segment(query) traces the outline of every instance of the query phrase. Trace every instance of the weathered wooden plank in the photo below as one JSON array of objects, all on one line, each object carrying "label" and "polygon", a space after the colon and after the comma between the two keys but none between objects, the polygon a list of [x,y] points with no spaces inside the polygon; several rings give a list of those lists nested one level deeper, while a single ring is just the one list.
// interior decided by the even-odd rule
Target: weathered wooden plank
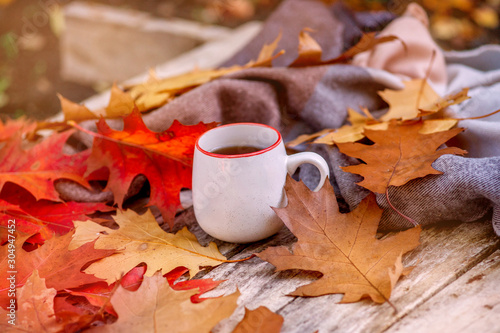
[{"label": "weathered wooden plank", "polygon": [[497,251],[458,279],[449,285],[428,301],[389,329],[387,333],[406,332],[423,332],[427,333],[438,332],[500,332],[500,250]]},{"label": "weathered wooden plank", "polygon": [[[235,314],[218,326],[214,332],[230,332],[243,315],[243,307],[254,308],[264,305],[284,316],[285,320],[282,332],[313,332],[317,330],[321,332],[382,332],[430,298],[498,248],[500,242],[488,223],[469,223],[449,227],[442,226],[425,229],[422,234],[422,243],[405,261],[406,266],[418,264],[411,274],[400,281],[394,290],[391,300],[399,310],[397,314],[388,304],[376,305],[368,301],[352,304],[335,304],[341,300],[341,295],[331,295],[313,298],[293,298],[285,295],[289,292],[315,278],[314,275],[296,271],[275,273],[273,266],[256,258],[246,262],[220,265],[205,275],[216,280],[228,279],[209,296],[226,294],[232,292],[238,287],[242,294],[239,300],[239,306]],[[235,256],[241,259],[253,252],[259,252],[267,246],[289,244],[293,243],[293,236],[285,229],[266,243],[262,242],[251,245]]]}]

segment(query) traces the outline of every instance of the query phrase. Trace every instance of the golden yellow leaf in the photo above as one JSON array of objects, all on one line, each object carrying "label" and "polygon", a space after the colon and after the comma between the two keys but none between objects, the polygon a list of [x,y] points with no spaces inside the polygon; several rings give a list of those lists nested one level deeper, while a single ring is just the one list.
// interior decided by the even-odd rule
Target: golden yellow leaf
[{"label": "golden yellow leaf", "polygon": [[468,92],[469,88],[463,88],[459,93],[449,95],[443,98],[440,98],[432,104],[426,108],[419,108],[420,113],[419,116],[423,116],[435,113],[445,109],[446,107],[457,104],[461,103],[466,100],[470,99],[470,96],[468,96]]},{"label": "golden yellow leaf", "polygon": [[458,122],[458,120],[454,119],[432,119],[428,120],[425,120],[422,127],[419,132],[421,134],[430,134],[434,133],[448,130],[455,126]]},{"label": "golden yellow leaf", "polygon": [[405,88],[401,90],[393,90],[387,89],[378,93],[389,105],[389,111],[379,119],[383,121],[388,121],[392,119],[397,119],[408,120],[438,112],[449,106],[458,104],[470,98],[468,95],[468,87],[459,92],[442,98],[432,88],[425,79],[416,79],[404,82]]},{"label": "golden yellow leaf", "polygon": [[[110,99],[107,107],[91,111],[86,106],[75,103],[63,97],[62,95],[58,94],[58,97],[60,101],[63,114],[66,122],[71,120],[77,122],[88,120],[98,119],[102,117],[107,118],[118,118],[130,114],[134,108],[134,99],[127,93],[118,88],[116,84],[112,85]],[[44,127],[39,126],[39,128],[46,128],[51,125],[49,124]]]},{"label": "golden yellow leaf", "polygon": [[116,118],[128,115],[133,111],[135,106],[133,98],[129,94],[118,88],[114,83],[111,89],[111,94],[108,106],[105,109],[105,118]]},{"label": "golden yellow leaf", "polygon": [[69,248],[71,250],[96,239],[95,249],[115,249],[117,253],[96,262],[86,268],[85,273],[94,275],[112,283],[119,279],[122,274],[127,272],[142,262],[147,264],[146,276],[153,276],[156,271],[161,270],[166,273],[177,267],[182,266],[188,268],[191,276],[195,275],[201,267],[210,266],[215,266],[227,261],[217,248],[216,244],[212,242],[206,247],[201,246],[194,235],[188,231],[186,227],[175,234],[168,233],[162,230],[150,211],[140,215],[131,210],[119,211],[114,218],[120,229],[111,229],[90,221],[83,222],[79,221],[74,222],[76,230]]},{"label": "golden yellow leaf", "polygon": [[299,37],[298,56],[290,66],[291,67],[309,66],[312,65],[319,64],[323,61],[321,60],[322,54],[322,49],[320,45],[307,33],[307,31],[311,32],[312,30],[306,28],[300,32]]},{"label": "golden yellow leaf", "polygon": [[156,108],[166,103],[175,97],[196,87],[225,75],[239,71],[246,68],[270,66],[273,60],[285,52],[281,51],[273,55],[281,37],[281,33],[273,42],[263,47],[256,61],[251,61],[243,66],[233,66],[225,68],[200,70],[196,69],[190,72],[183,74],[163,79],[151,80],[131,87],[128,92],[136,102],[137,106],[141,112]]},{"label": "golden yellow leaf", "polygon": [[380,97],[389,104],[389,111],[380,118],[383,121],[388,121],[392,119],[400,119],[404,120],[413,119],[420,115],[420,109],[431,109],[431,107],[436,101],[440,100],[440,96],[432,89],[424,79],[416,79],[404,82],[405,88],[401,90],[396,90],[386,89],[383,91],[379,92]]},{"label": "golden yellow leaf", "polygon": [[324,129],[320,131],[312,134],[303,134],[299,136],[293,140],[287,143],[286,147],[290,147],[292,148],[297,146],[301,144],[317,138],[322,136],[333,131],[333,129]]},{"label": "golden yellow leaf", "polygon": [[61,106],[65,121],[74,120],[72,121],[79,122],[94,119],[98,119],[100,115],[89,110],[86,106],[75,103],[67,99],[61,95],[57,94],[61,104]]}]

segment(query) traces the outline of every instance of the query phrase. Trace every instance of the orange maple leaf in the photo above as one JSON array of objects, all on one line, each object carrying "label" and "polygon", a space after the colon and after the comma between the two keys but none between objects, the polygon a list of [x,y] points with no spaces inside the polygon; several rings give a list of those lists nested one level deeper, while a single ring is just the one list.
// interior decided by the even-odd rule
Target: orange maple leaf
[{"label": "orange maple leaf", "polygon": [[125,196],[133,180],[137,175],[142,174],[149,180],[151,191],[149,205],[154,205],[159,208],[165,221],[172,227],[174,220],[174,216],[180,205],[179,193],[182,188],[191,188],[192,165],[195,141],[203,133],[209,129],[215,127],[216,123],[205,124],[201,123],[191,126],[186,126],[176,121],[163,133],[151,132],[144,123],[137,109],[129,115],[124,118],[124,129],[120,131],[111,129],[103,118],[97,123],[98,133],[88,132],[95,136],[91,154],[88,161],[87,175],[106,166],[110,170],[110,175],[106,189],[113,192],[116,204],[121,208]]},{"label": "orange maple leaf", "polygon": [[377,205],[374,194],[370,194],[352,212],[345,214],[340,213],[332,185],[328,181],[319,192],[312,192],[301,182],[296,182],[288,177],[285,188],[289,204],[283,208],[274,208],[275,212],[298,239],[291,252],[286,246],[270,247],[256,256],[271,263],[279,270],[298,269],[322,272],[323,276],[313,283],[298,288],[290,295],[297,296],[317,296],[336,293],[345,293],[341,303],[354,302],[367,297],[378,303],[388,301],[395,284],[404,271],[401,259],[403,254],[415,248],[419,243],[420,227],[410,229],[380,240],[375,237],[382,210]]},{"label": "orange maple leaf", "polygon": [[444,143],[461,132],[463,128],[457,128],[429,134],[420,133],[424,121],[398,122],[394,120],[390,122],[387,130],[365,130],[365,136],[376,144],[370,145],[355,143],[338,143],[339,150],[344,154],[363,160],[365,164],[354,165],[342,168],[344,171],[361,175],[365,179],[357,184],[377,193],[384,193],[390,185],[396,186],[405,185],[408,181],[431,174],[441,174],[442,172],[432,168],[432,163],[440,156],[446,154],[465,154],[465,151],[456,147],[449,147],[437,150]]}]

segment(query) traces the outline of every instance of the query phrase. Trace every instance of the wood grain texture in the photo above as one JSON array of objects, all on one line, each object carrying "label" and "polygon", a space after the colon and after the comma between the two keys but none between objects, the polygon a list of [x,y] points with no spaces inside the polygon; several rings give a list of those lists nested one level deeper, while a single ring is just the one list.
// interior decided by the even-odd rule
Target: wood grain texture
[{"label": "wood grain texture", "polygon": [[[214,329],[214,333],[229,333],[243,317],[244,307],[254,309],[262,305],[286,318],[281,332],[348,332],[384,332],[408,314],[412,313],[454,282],[485,259],[499,247],[500,239],[494,235],[490,224],[479,222],[448,226],[438,226],[424,229],[421,238],[422,244],[404,260],[404,265],[417,265],[411,274],[400,281],[395,287],[391,300],[398,309],[397,313],[387,304],[377,305],[368,301],[351,304],[338,304],[342,295],[331,295],[307,298],[286,296],[294,289],[319,277],[318,273],[304,272],[293,270],[276,273],[273,266],[256,258],[243,262],[218,266],[204,276],[218,280],[227,279],[221,286],[206,296],[228,295],[237,288],[242,292],[238,302],[238,308],[230,318],[222,322]],[[254,252],[258,252],[271,245],[286,244],[290,245],[295,241],[293,236],[285,228],[277,235],[265,241],[249,245],[233,257],[236,258],[244,257]],[[458,299],[463,305],[467,307],[467,299]],[[500,324],[496,324],[499,331]],[[495,268],[500,272],[500,267]]]},{"label": "wood grain texture", "polygon": [[499,320],[500,316],[500,293],[499,289],[500,273],[500,250],[497,251],[484,260],[457,280],[446,287],[427,302],[388,330],[387,333],[406,332],[423,332],[427,333],[438,332],[500,332]]}]

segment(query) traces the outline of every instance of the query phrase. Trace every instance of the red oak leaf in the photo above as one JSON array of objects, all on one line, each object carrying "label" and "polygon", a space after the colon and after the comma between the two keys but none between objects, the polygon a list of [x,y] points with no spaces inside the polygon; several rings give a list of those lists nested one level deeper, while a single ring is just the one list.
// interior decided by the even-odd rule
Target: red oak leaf
[{"label": "red oak leaf", "polygon": [[0,199],[0,242],[3,244],[7,239],[7,226],[8,220],[15,220],[16,224],[16,231],[32,235],[40,233],[43,238],[47,239],[51,237],[52,233],[63,235],[73,229],[73,220],[86,220],[88,215],[98,211],[105,212],[114,210],[115,209],[102,203],[87,203],[69,202],[63,203],[43,200],[27,203],[20,206],[16,206]]},{"label": "red oak leaf", "polygon": [[28,150],[22,150],[22,140],[19,133],[11,137],[0,150],[0,189],[1,190],[7,182],[12,182],[26,189],[38,200],[43,199],[59,201],[59,195],[54,186],[54,181],[61,178],[72,180],[84,186],[88,186],[87,181],[83,177],[86,167],[86,163],[89,153],[88,151],[72,155],[66,155],[62,153],[62,149],[65,143],[73,131],[69,131],[59,134],[54,134],[32,148]]},{"label": "red oak leaf", "polygon": [[8,252],[10,243],[0,247],[0,306],[4,307],[8,304],[9,300],[7,293],[9,287],[7,277],[9,271],[16,271],[16,288],[23,286],[34,270],[38,270],[40,277],[44,278],[46,282],[47,288],[53,288],[57,290],[77,287],[86,284],[94,283],[102,280],[94,276],[81,272],[81,268],[88,263],[110,255],[115,252],[112,250],[98,250],[94,249],[94,242],[87,243],[76,249],[69,251],[68,246],[74,233],[70,232],[62,236],[54,236],[38,249],[28,252],[22,249],[22,244],[25,240],[18,237],[15,243],[15,267],[9,266]]},{"label": "red oak leaf", "polygon": [[6,141],[17,133],[26,133],[35,130],[36,126],[36,122],[30,122],[24,119],[18,119],[16,120],[8,119],[5,124],[0,120],[0,141]]},{"label": "red oak leaf", "polygon": [[124,118],[124,127],[123,131],[112,130],[102,118],[97,124],[98,134],[92,133],[95,137],[91,156],[89,157],[87,174],[104,167],[109,168],[110,174],[106,190],[112,190],[116,202],[120,208],[131,183],[137,175],[142,174],[147,177],[151,186],[151,191],[149,204],[157,206],[160,210],[164,219],[172,226],[174,222],[173,218],[180,205],[179,193],[181,188],[191,188],[192,164],[195,141],[203,133],[209,129],[215,127],[215,123],[206,124],[202,123],[191,126],[186,126],[176,121],[165,131],[161,133],[152,132],[145,125],[138,110],[134,110],[134,112]]},{"label": "red oak leaf", "polygon": [[166,277],[169,284],[172,289],[177,290],[188,290],[197,288],[199,289],[199,293],[195,295],[191,296],[191,302],[195,303],[199,303],[209,298],[200,298],[204,293],[209,291],[217,287],[221,283],[226,280],[215,281],[211,279],[197,279],[182,281],[176,283],[174,282],[189,270],[184,267],[177,267],[177,268],[164,275]]}]

